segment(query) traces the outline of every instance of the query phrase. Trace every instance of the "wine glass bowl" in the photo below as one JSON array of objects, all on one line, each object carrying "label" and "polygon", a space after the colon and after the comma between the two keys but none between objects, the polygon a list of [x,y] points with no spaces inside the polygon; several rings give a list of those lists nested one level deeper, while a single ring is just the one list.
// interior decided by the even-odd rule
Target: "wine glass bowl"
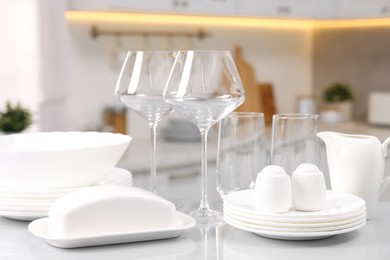
[{"label": "wine glass bowl", "polygon": [[115,93],[122,103],[145,119],[146,119],[151,130],[152,147],[151,158],[151,190],[156,194],[156,162],[155,158],[156,142],[156,128],[161,119],[172,111],[172,106],[164,101],[163,94],[167,80],[177,53],[173,51],[138,51],[134,52],[128,51],[117,81]]},{"label": "wine glass bowl", "polygon": [[229,51],[179,51],[174,62],[164,93],[164,98],[166,102],[172,105],[175,111],[182,115],[196,125],[199,129],[201,134],[202,148],[202,183],[201,187],[202,193],[200,207],[191,214],[199,224],[215,225],[220,221],[218,212],[213,211],[209,207],[207,199],[207,135],[211,126],[218,122],[244,102],[245,98],[244,89],[238,72],[232,57]]}]

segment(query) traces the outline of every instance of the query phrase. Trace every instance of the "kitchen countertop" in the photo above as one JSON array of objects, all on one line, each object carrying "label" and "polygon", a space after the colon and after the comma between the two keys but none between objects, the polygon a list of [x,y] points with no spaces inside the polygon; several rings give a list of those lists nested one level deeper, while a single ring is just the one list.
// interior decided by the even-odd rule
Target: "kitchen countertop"
[{"label": "kitchen countertop", "polygon": [[58,260],[67,259],[75,260],[80,259],[116,259],[185,259],[208,260],[265,259],[276,260],[283,259],[298,260],[313,259],[330,259],[357,260],[362,259],[381,260],[390,259],[390,202],[379,202],[378,216],[360,229],[352,232],[319,240],[307,241],[286,241],[264,238],[248,232],[242,231],[226,225],[222,225],[216,228],[195,227],[182,233],[179,238],[134,243],[104,246],[74,249],[62,249],[56,248],[29,233],[27,229],[28,222],[15,221],[0,217],[0,260],[17,259],[21,260],[34,259],[54,259]]},{"label": "kitchen countertop", "polygon": [[[200,166],[201,158],[201,148],[200,141],[196,142],[174,142],[168,141],[160,136],[158,136],[156,152],[156,160],[158,171],[163,171],[187,167]],[[133,139],[127,151],[122,158],[118,166],[128,169],[133,173],[149,173],[150,169],[150,154],[151,148],[150,139]],[[354,134],[363,134],[377,136],[382,142],[388,137],[390,137],[390,127],[373,126],[363,122],[344,122],[346,123],[334,124],[321,124],[319,127],[319,131],[333,131]],[[217,154],[217,136],[215,132],[214,134],[209,136],[208,147],[208,160],[209,164],[213,164],[216,162]],[[268,147],[270,146],[271,136],[271,126],[267,126],[267,141]]]},{"label": "kitchen countertop", "polygon": [[[189,179],[199,177],[201,164],[201,146],[200,142],[169,142],[160,136],[157,141],[156,160],[157,158],[157,179],[160,183],[175,179],[184,183]],[[144,188],[148,188],[150,175],[150,139],[133,139],[127,151],[117,166],[130,170],[136,180],[136,185]],[[353,134],[364,134],[376,136],[382,142],[388,137],[390,137],[390,127],[385,127],[369,125],[363,122],[347,122],[339,124],[320,124],[319,131],[334,131]],[[215,130],[213,134],[209,135],[208,150],[209,183],[214,183],[210,190],[216,194],[215,188],[215,166],[217,155],[217,136]],[[192,186],[179,185],[174,192],[168,192],[170,195],[166,198],[173,199],[176,197],[186,196],[190,193],[197,193],[200,188]],[[321,161],[323,170],[328,187],[330,183],[325,159]],[[381,200],[390,200],[390,185],[381,196]],[[267,125],[267,141],[269,147],[270,145],[271,127]],[[386,160],[386,171],[385,175],[388,175],[390,170],[390,160],[388,156]],[[326,156],[325,150],[322,156]],[[170,187],[166,186],[168,191]]]},{"label": "kitchen countertop", "polygon": [[[201,162],[201,146],[200,142],[177,142],[167,141],[159,137],[156,142],[156,163],[158,171],[162,171],[185,167],[200,166]],[[133,173],[149,173],[150,169],[151,143],[150,139],[133,139],[128,149],[122,158],[118,165],[129,170]],[[216,138],[211,138],[208,142],[208,162],[211,164],[215,163],[217,151],[217,142]]]}]

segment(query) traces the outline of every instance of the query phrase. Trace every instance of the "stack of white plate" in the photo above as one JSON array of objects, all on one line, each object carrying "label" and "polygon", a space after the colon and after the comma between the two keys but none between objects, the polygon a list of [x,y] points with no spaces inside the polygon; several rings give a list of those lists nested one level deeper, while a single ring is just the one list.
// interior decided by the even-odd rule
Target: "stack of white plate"
[{"label": "stack of white plate", "polygon": [[243,190],[227,195],[224,200],[224,218],[227,223],[239,229],[252,232],[258,235],[277,239],[294,240],[305,240],[318,239],[353,231],[363,226],[366,222],[366,206],[364,200],[354,195],[332,191],[327,191],[327,202],[325,207],[322,211],[309,212],[297,211],[293,209],[284,214],[280,214],[258,211],[254,205],[254,190]]},{"label": "stack of white plate", "polygon": [[178,141],[176,142],[185,141],[196,141],[200,140],[200,133],[198,128],[192,123],[188,120],[179,118],[174,118],[169,120],[169,126],[164,129],[163,130],[163,135],[167,141]]},{"label": "stack of white plate", "polygon": [[[82,189],[83,187],[74,188],[52,189],[33,189],[29,190],[25,189],[18,189],[0,184],[0,216],[13,219],[28,221],[48,216],[49,209],[52,203],[61,197],[69,193]],[[132,174],[127,170],[119,168],[113,168],[112,171],[100,180],[90,184],[90,186],[107,185],[132,186]]]}]

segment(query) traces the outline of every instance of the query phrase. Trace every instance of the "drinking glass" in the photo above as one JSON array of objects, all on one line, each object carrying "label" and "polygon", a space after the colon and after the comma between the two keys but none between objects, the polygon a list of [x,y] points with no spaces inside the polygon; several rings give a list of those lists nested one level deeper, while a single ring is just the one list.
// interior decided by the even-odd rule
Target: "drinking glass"
[{"label": "drinking glass", "polygon": [[257,175],[267,164],[267,153],[265,129],[264,113],[236,112],[229,115],[220,121],[219,128],[217,158],[217,189],[222,198],[232,192],[247,189],[254,188]]},{"label": "drinking glass", "polygon": [[172,106],[164,101],[163,95],[164,89],[166,83],[176,56],[176,52],[170,51],[129,51],[126,56],[116,86],[115,93],[119,100],[129,108],[137,113],[147,120],[151,131],[151,142],[152,146],[151,155],[151,191],[157,193],[156,180],[156,128],[161,119],[172,111]]},{"label": "drinking glass", "polygon": [[316,135],[318,128],[318,115],[314,114],[277,114],[273,116],[272,129],[272,134],[270,156],[271,164],[283,167],[287,173],[291,175],[294,170],[302,163],[311,163],[319,165],[320,161],[320,149],[318,139]]},{"label": "drinking glass", "polygon": [[198,224],[216,225],[221,221],[219,213],[209,208],[207,196],[207,137],[210,127],[219,121],[243,103],[245,99],[245,95],[241,80],[230,52],[228,51],[179,51],[175,61],[165,89],[164,96],[166,102],[172,105],[174,110],[188,119],[200,129],[202,147],[201,188],[201,198],[200,205],[198,209],[190,213],[196,220]]}]

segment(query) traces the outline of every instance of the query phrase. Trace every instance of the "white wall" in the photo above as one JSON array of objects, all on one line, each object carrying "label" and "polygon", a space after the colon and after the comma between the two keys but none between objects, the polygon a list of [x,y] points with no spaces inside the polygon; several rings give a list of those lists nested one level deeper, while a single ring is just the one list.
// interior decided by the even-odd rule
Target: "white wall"
[{"label": "white wall", "polygon": [[2,1],[0,11],[0,110],[5,109],[5,102],[9,100],[14,103],[19,102],[33,111],[37,112],[39,108],[39,103],[42,98],[42,94],[39,87],[40,79],[39,42],[38,9],[35,1],[25,0],[18,0],[14,1]]},{"label": "white wall", "polygon": [[0,9],[0,27],[1,31],[0,46],[0,110],[4,109],[6,100],[9,100],[14,103],[19,102],[33,112],[34,125],[29,130],[42,131],[63,130],[63,120],[64,102],[66,95],[65,69],[66,65],[65,45],[66,39],[64,11],[65,11],[65,0],[54,1],[48,0],[16,0],[14,1],[2,1]]},{"label": "white wall", "polygon": [[[148,39],[148,49],[182,49],[186,48],[201,49],[228,49],[233,50],[236,44],[240,44],[247,60],[252,64],[256,71],[258,81],[273,82],[279,112],[293,112],[295,108],[294,99],[296,95],[312,93],[311,78],[311,33],[309,29],[280,30],[272,29],[228,29],[214,28],[210,27],[206,29],[211,32],[212,36],[201,41],[196,39],[190,42],[186,39],[177,38],[171,43],[164,37],[153,37]],[[68,22],[69,42],[69,84],[66,111],[67,130],[77,130],[94,129],[101,124],[103,108],[107,106],[122,106],[114,96],[114,89],[121,62],[127,49],[141,49],[146,47],[142,37],[128,37],[121,39],[122,50],[119,54],[118,62],[113,62],[113,48],[116,38],[105,36],[95,39],[90,38],[90,24],[86,22]],[[131,115],[131,127],[130,134],[136,137],[149,136],[146,122],[137,116]],[[122,28],[153,30],[159,29],[159,27],[147,28],[135,24],[126,26]]]}]

